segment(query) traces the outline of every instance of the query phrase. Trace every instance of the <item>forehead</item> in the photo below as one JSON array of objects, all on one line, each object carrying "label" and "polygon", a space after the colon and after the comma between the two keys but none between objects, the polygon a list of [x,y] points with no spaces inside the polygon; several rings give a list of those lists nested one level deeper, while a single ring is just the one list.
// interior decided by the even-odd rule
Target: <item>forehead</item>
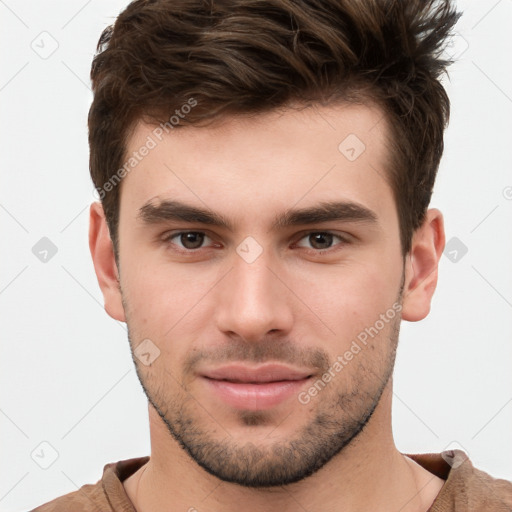
[{"label": "forehead", "polygon": [[121,198],[121,211],[133,218],[145,204],[173,199],[211,209],[231,218],[247,221],[255,218],[264,219],[268,211],[268,220],[275,219],[276,210],[288,209],[295,204],[305,207],[321,201],[351,200],[378,212],[393,206],[392,193],[386,178],[388,155],[387,142],[388,130],[381,110],[374,106],[343,105],[325,107],[290,108],[252,116],[247,115],[225,118],[207,127],[187,126],[164,130],[159,126],[139,123],[128,141],[126,158],[137,159],[137,163],[123,178]]}]

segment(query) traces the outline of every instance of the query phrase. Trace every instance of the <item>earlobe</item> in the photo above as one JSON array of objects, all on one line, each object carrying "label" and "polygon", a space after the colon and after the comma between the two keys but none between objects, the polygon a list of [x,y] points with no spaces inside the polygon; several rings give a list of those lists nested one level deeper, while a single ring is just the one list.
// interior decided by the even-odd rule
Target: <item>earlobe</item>
[{"label": "earlobe", "polygon": [[96,202],[91,204],[90,209],[89,242],[90,249],[98,282],[104,297],[105,310],[111,317],[119,321],[125,322],[125,315],[122,303],[122,298],[119,281],[119,275],[117,266],[114,255],[113,246],[101,203]]},{"label": "earlobe", "polygon": [[410,321],[418,321],[424,319],[430,311],[431,300],[436,287],[438,275],[438,266],[445,244],[444,223],[442,213],[436,209],[428,209],[423,225],[414,232],[411,249],[406,258],[405,269],[406,275],[403,294],[403,300],[402,319]]}]

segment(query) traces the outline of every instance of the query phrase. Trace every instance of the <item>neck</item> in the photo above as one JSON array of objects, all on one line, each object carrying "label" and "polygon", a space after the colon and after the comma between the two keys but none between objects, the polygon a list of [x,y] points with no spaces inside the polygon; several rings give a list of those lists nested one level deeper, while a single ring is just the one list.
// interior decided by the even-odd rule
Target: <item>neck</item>
[{"label": "neck", "polygon": [[398,451],[393,442],[391,430],[391,386],[387,387],[370,421],[359,435],[336,456],[317,472],[299,482],[279,487],[253,489],[221,481],[198,466],[172,438],[155,410],[149,405],[151,441],[151,458],[147,464],[124,482],[125,489],[137,512],[157,512],[169,510],[170,503],[178,510],[208,510],[214,512],[239,512],[241,502],[247,512],[291,512],[301,508],[307,510],[321,509],[326,512],[342,510],[346,512],[369,510],[412,512],[426,512],[442,487],[444,481],[430,473]]}]

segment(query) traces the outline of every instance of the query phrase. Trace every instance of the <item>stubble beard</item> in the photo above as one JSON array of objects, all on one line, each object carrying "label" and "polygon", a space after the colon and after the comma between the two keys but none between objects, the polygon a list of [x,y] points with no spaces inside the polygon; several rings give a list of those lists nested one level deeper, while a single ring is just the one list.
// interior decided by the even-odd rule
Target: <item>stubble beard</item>
[{"label": "stubble beard", "polygon": [[[155,379],[150,370],[133,357],[138,377],[149,402],[157,412],[173,438],[198,465],[218,479],[251,488],[274,487],[297,482],[315,473],[357,438],[371,418],[393,373],[400,323],[400,314],[391,321],[387,340],[381,333],[373,342],[388,344],[384,364],[370,344],[362,350],[370,352],[365,360],[359,354],[341,373],[351,369],[353,379],[349,385],[335,392],[325,389],[311,401],[316,408],[311,420],[286,439],[258,446],[251,442],[237,443],[222,425],[222,418],[215,419],[205,414],[210,426],[198,421],[198,414],[204,414],[204,408],[185,388],[181,388],[176,379],[164,368],[164,374]],[[269,423],[269,419],[276,417],[265,411],[238,411],[239,422],[242,426],[258,428]],[[337,385],[335,378],[327,387]],[[304,407],[297,401],[292,407]],[[128,336],[133,350],[129,328]],[[173,384],[175,389],[163,383]]]}]

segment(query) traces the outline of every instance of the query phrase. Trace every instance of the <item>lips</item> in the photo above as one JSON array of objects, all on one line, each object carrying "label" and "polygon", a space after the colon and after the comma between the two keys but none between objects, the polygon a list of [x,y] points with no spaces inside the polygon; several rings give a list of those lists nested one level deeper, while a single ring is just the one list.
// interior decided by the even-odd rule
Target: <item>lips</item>
[{"label": "lips", "polygon": [[231,365],[204,371],[201,375],[203,381],[207,387],[208,392],[225,403],[238,409],[251,410],[264,410],[274,407],[297,394],[313,374],[308,370],[301,370],[277,364],[268,364],[254,368],[240,365]]},{"label": "lips", "polygon": [[311,371],[302,371],[290,368],[282,365],[274,364],[268,364],[256,368],[252,368],[239,365],[233,365],[214,369],[204,372],[202,376],[216,380],[222,380],[239,383],[265,383],[283,381],[297,381],[311,376]]}]

